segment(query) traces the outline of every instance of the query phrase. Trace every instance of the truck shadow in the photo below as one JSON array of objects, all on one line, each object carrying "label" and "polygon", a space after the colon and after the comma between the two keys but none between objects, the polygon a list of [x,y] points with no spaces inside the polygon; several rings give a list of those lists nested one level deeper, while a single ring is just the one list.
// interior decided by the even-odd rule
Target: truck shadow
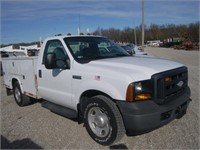
[{"label": "truck shadow", "polygon": [[118,145],[114,145],[110,146],[110,150],[118,149],[123,150],[128,150],[128,147],[124,144],[116,144]]},{"label": "truck shadow", "polygon": [[[49,110],[51,112],[55,114],[71,120],[75,122],[78,122],[80,124],[84,122],[77,116],[70,115],[64,111],[63,113],[62,109],[65,107],[60,106],[62,107],[53,107],[53,105],[49,106],[51,105],[45,105],[45,103],[50,103],[43,99],[38,99],[40,100],[36,100],[35,103],[39,103],[41,104],[41,108],[42,107]],[[54,106],[59,106],[61,105],[54,104]],[[52,102],[51,104],[53,104]]]},{"label": "truck shadow", "polygon": [[11,143],[8,139],[1,135],[1,149],[43,149],[43,148],[32,141],[31,139],[27,138],[19,140],[16,140],[12,142]]}]

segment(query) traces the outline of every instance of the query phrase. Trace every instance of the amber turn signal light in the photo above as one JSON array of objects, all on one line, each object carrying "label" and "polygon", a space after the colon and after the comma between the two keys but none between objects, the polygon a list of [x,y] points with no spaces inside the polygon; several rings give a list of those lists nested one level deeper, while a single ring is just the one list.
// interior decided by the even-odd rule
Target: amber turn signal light
[{"label": "amber turn signal light", "polygon": [[135,96],[135,100],[148,100],[152,98],[151,95],[152,94],[146,93],[142,93],[144,94],[139,94]]},{"label": "amber turn signal light", "polygon": [[134,93],[134,88],[133,84],[129,84],[128,89],[127,87],[126,100],[128,102],[132,102],[133,101]]}]

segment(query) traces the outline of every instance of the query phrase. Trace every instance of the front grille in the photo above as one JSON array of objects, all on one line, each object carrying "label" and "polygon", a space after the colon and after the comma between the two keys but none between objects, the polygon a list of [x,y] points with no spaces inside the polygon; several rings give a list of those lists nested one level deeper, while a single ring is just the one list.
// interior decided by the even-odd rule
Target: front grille
[{"label": "front grille", "polygon": [[180,68],[168,71],[153,75],[152,78],[152,79],[154,83],[154,101],[159,104],[164,104],[170,101],[171,101],[181,95],[186,91],[188,79],[188,74],[187,69],[186,67],[182,67]]}]

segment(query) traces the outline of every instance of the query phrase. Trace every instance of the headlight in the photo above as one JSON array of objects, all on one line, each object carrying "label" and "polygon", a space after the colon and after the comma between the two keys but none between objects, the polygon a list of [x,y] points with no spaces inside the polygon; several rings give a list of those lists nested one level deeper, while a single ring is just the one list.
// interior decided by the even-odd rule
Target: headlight
[{"label": "headlight", "polygon": [[150,80],[146,80],[144,81],[136,82],[129,84],[128,88],[127,89],[126,97],[126,101],[130,102],[135,101],[148,100],[152,98],[153,89],[152,84]]}]

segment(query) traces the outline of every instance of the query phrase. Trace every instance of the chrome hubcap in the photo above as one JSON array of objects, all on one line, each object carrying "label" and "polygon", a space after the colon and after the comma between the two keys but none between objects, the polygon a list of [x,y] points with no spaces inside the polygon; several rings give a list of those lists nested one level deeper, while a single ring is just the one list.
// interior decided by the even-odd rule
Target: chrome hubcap
[{"label": "chrome hubcap", "polygon": [[91,129],[97,136],[102,137],[106,137],[108,134],[110,130],[110,125],[108,117],[103,110],[98,107],[94,107],[90,109],[88,113],[88,119],[89,125]]},{"label": "chrome hubcap", "polygon": [[21,94],[19,89],[17,87],[15,90],[15,97],[18,103],[19,102],[20,104],[21,100]]}]

